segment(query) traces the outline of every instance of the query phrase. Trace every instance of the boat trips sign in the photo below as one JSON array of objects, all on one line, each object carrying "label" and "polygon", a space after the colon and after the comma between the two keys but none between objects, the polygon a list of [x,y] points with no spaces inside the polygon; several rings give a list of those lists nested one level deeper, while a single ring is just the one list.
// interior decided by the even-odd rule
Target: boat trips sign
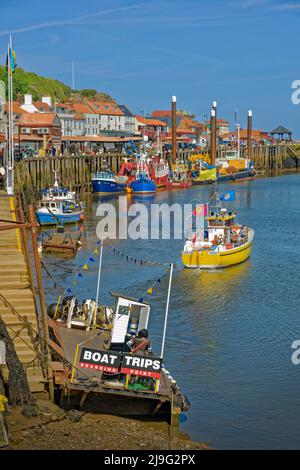
[{"label": "boat trips sign", "polygon": [[93,369],[105,372],[118,373],[121,360],[121,354],[116,352],[110,351],[99,350],[90,348],[83,348],[80,356],[79,367]]},{"label": "boat trips sign", "polygon": [[100,350],[84,347],[81,352],[79,364],[79,367],[97,370],[105,372],[116,373],[120,372],[125,374],[136,375],[145,377],[160,378],[162,363],[162,359],[151,356],[144,356],[128,354],[124,354],[114,351]]},{"label": "boat trips sign", "polygon": [[128,354],[124,354],[121,366],[121,373],[133,375],[137,375],[145,377],[150,377],[154,378],[159,379],[162,365],[162,358],[156,358],[152,356],[144,356]]}]

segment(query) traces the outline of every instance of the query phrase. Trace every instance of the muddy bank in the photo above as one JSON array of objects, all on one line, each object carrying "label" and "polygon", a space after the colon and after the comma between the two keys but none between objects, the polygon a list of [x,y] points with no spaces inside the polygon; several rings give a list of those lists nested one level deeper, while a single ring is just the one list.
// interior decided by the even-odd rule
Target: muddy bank
[{"label": "muddy bank", "polygon": [[208,449],[209,445],[205,443],[198,443],[190,441],[184,433],[177,432],[172,435],[170,426],[166,423],[158,422],[143,422],[131,419],[107,415],[101,415],[81,412],[73,410],[65,412],[55,405],[44,401],[39,401],[39,413],[37,417],[29,418],[22,416],[19,409],[11,410],[8,417],[10,449],[53,450],[57,449],[62,450],[153,450]]}]

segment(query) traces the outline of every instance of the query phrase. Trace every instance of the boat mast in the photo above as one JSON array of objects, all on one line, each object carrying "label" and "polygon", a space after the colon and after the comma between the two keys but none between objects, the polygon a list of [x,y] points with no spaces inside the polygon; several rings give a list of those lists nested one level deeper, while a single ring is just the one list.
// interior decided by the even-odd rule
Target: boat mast
[{"label": "boat mast", "polygon": [[[210,124],[210,129],[211,133],[210,138],[210,162],[212,166],[216,168],[216,137],[217,139],[216,130],[216,110],[217,104],[215,100],[213,104],[211,111]],[[216,177],[214,181],[213,190],[210,196],[210,201],[215,196],[216,198],[217,192],[217,175],[216,173]],[[217,173],[217,169],[216,172]]]}]

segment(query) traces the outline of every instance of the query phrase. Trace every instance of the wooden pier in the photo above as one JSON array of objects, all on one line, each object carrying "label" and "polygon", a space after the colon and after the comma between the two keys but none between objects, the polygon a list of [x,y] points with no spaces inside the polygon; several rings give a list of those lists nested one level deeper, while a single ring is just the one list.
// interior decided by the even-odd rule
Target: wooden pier
[{"label": "wooden pier", "polygon": [[[118,173],[121,166],[124,154],[118,153],[107,153],[99,155],[90,155],[51,157],[35,157],[31,159],[27,159],[16,164],[15,175],[15,181],[16,187],[21,195],[24,206],[36,201],[37,192],[46,187],[54,182],[54,172],[56,172],[61,181],[71,189],[81,193],[87,193],[91,192],[91,178],[93,174],[101,169],[106,161],[114,173]],[[252,146],[252,158],[255,167],[259,174],[265,174],[272,175],[279,174],[287,169],[296,168],[300,167],[300,147],[295,144],[277,144],[279,145],[256,146]],[[181,151],[177,151],[177,159],[184,161],[188,161],[189,156],[200,153],[207,154],[206,150],[197,151],[185,150]],[[247,149],[242,147],[240,153],[242,158],[247,155]],[[225,149],[217,148],[217,156],[220,156]],[[171,153],[164,153],[164,156],[169,159]]]},{"label": "wooden pier", "polygon": [[[2,320],[5,324],[9,334],[13,340],[15,349],[18,356],[26,371],[30,388],[32,392],[44,392],[45,388],[45,378],[41,364],[41,358],[40,349],[35,337],[39,329],[37,308],[36,308],[33,282],[29,258],[24,239],[22,236],[22,228],[8,229],[9,221],[14,222],[19,219],[14,196],[9,197],[4,192],[0,194],[0,219],[8,222],[0,221],[1,230],[0,231],[0,315]],[[3,227],[8,228],[3,231]]]}]

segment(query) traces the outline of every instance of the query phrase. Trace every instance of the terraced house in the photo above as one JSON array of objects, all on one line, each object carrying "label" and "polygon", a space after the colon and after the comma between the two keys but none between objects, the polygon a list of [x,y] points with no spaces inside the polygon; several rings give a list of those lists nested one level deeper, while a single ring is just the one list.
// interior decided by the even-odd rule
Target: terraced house
[{"label": "terraced house", "polygon": [[93,112],[97,113],[99,122],[98,134],[119,136],[123,135],[126,130],[125,123],[126,122],[125,115],[116,102],[107,102],[91,101],[88,103]]},{"label": "terraced house", "polygon": [[73,134],[76,135],[99,135],[99,116],[97,112],[93,109],[89,103],[81,103],[71,103],[72,109],[78,113],[84,117],[84,121],[83,123],[84,129],[82,134]]}]

